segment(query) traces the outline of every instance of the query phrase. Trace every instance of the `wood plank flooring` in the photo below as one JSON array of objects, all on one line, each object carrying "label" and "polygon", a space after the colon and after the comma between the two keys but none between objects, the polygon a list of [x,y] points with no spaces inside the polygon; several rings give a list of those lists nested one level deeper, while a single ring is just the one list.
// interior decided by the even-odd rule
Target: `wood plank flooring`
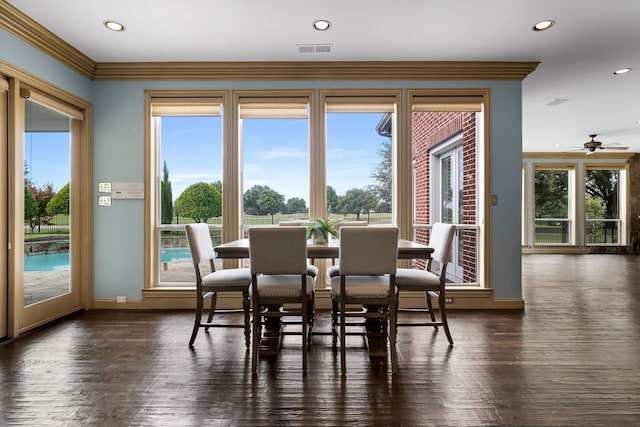
[{"label": "wood plank flooring", "polygon": [[[444,333],[425,328],[401,328],[398,335],[399,374],[393,377],[386,362],[370,360],[359,336],[348,341],[346,379],[341,379],[339,357],[333,355],[329,336],[315,336],[310,351],[308,376],[301,376],[300,336],[286,336],[277,360],[260,360],[258,378],[252,381],[250,354],[245,351],[242,329],[213,329],[208,335],[200,331],[192,351],[188,346],[193,313],[189,311],[125,311],[95,310],[74,316],[0,346],[0,426],[372,426],[640,426],[640,257],[607,255],[527,255],[523,257],[523,289],[526,307],[525,311],[451,311],[450,324],[455,346],[450,349]],[[328,326],[328,312],[319,312],[317,326]]]}]

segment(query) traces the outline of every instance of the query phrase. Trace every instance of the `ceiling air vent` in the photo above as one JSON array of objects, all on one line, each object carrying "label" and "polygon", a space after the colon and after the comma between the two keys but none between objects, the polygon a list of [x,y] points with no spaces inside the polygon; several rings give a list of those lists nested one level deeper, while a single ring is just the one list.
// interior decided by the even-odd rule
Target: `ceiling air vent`
[{"label": "ceiling air vent", "polygon": [[332,45],[308,44],[299,44],[297,45],[299,53],[331,53]]}]

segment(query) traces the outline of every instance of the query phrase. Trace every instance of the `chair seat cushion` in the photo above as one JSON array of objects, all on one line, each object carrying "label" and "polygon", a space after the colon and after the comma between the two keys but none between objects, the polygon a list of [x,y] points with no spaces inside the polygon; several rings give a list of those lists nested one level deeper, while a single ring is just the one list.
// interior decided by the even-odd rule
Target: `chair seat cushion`
[{"label": "chair seat cushion", "polygon": [[312,264],[308,264],[307,269],[307,274],[312,277],[315,278],[318,276],[318,272],[319,272],[318,268],[314,265]]},{"label": "chair seat cushion", "polygon": [[[382,275],[378,276],[346,276],[345,290],[347,298],[356,298],[360,297],[365,298],[388,298],[389,292],[389,275]],[[340,298],[341,276],[331,277],[331,290],[333,295]]]},{"label": "chair seat cushion", "polygon": [[208,274],[202,278],[202,284],[203,288],[214,289],[218,287],[223,287],[227,289],[237,286],[238,290],[245,290],[251,283],[251,274],[249,268],[233,268],[229,269],[224,269],[215,271]]},{"label": "chair seat cushion", "polygon": [[[257,286],[259,295],[264,298],[285,297],[295,297],[300,295],[301,289],[301,275],[259,275],[257,279]],[[305,274],[307,295],[309,296],[313,293],[315,286],[315,280],[310,276]]]},{"label": "chair seat cushion", "polygon": [[396,272],[396,285],[399,290],[414,290],[418,291],[423,290],[437,290],[440,286],[440,280],[439,276],[431,272],[425,270],[409,268],[398,268]]},{"label": "chair seat cushion", "polygon": [[335,265],[328,268],[327,273],[328,277],[332,278],[340,275],[339,269],[339,265]]}]

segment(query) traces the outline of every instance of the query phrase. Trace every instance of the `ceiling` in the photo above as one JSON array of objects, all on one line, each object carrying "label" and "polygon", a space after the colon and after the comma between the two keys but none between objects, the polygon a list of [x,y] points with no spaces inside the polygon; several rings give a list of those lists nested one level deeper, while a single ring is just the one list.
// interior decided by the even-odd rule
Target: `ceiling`
[{"label": "ceiling", "polygon": [[[69,0],[7,0],[13,5],[96,62],[211,61],[539,61],[541,65],[523,81],[523,151],[561,152],[573,150],[589,140],[588,134],[596,134],[602,143],[629,146],[631,151],[640,153],[640,0],[517,0],[396,0],[392,1],[358,0],[322,0],[313,2],[296,0],[113,0],[105,1]],[[331,53],[299,53],[298,45],[330,45]],[[555,20],[555,26],[544,32],[533,32],[532,25],[543,19]],[[110,18],[123,24],[126,31],[118,33],[107,30],[102,23]],[[316,19],[327,19],[333,24],[329,30],[320,33],[311,26]],[[623,67],[633,67],[633,72],[617,76],[612,72]]]}]

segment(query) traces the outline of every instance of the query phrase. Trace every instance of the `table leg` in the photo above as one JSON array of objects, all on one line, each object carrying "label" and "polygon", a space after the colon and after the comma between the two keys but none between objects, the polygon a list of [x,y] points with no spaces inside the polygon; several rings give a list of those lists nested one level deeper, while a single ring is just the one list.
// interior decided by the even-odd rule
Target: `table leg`
[{"label": "table leg", "polygon": [[[259,348],[259,358],[275,358],[277,357],[280,344],[281,332],[281,323],[279,318],[275,317],[267,317],[264,323],[261,340]],[[266,307],[267,311],[276,312],[280,310],[281,305],[271,305]]]}]

